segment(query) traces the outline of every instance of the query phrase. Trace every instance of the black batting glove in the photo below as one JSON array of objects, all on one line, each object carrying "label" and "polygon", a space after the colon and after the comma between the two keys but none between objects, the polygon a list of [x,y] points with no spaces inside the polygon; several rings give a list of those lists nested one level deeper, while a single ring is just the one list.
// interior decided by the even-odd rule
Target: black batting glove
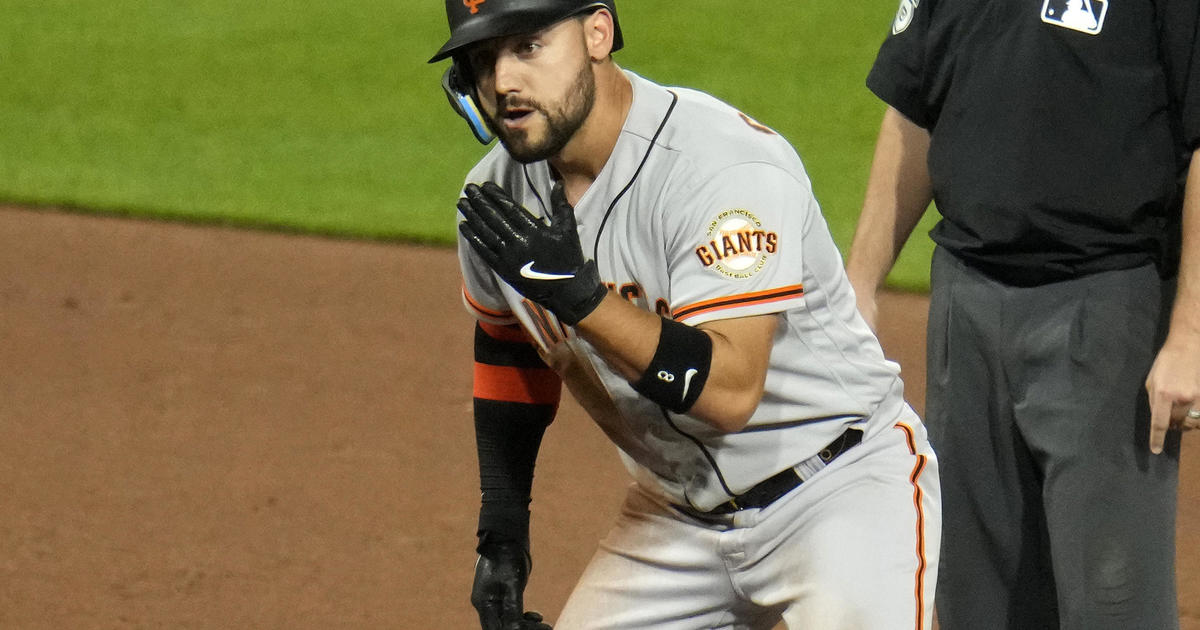
[{"label": "black batting glove", "polygon": [[528,553],[522,543],[513,541],[489,541],[485,538],[480,547],[470,601],[479,614],[482,630],[551,630],[550,626],[542,621],[542,616],[535,612],[523,612],[523,594],[531,567]]},{"label": "black batting glove", "polygon": [[524,296],[548,309],[567,325],[575,325],[597,307],[607,292],[600,278],[594,261],[585,259],[579,241],[573,207],[567,202],[562,186],[556,185],[551,195],[552,223],[548,225],[531,214],[495,183],[487,182],[481,187],[470,183],[456,206],[466,219],[458,224],[459,230],[484,261],[508,283]]}]

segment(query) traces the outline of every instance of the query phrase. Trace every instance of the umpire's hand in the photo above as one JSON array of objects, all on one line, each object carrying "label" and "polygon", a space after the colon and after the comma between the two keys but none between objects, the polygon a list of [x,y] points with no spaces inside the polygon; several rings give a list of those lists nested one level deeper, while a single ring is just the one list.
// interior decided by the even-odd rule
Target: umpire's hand
[{"label": "umpire's hand", "polygon": [[474,581],[470,601],[479,614],[482,630],[551,630],[551,626],[542,622],[542,616],[535,612],[523,612],[523,592],[527,582],[530,568],[529,558],[522,544],[510,541],[486,542],[479,550],[480,554],[476,564]]}]

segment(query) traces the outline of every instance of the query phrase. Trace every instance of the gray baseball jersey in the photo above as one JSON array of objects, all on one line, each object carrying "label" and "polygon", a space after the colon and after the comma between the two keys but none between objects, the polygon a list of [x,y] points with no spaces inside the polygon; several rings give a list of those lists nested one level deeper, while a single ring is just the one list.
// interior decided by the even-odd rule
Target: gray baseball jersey
[{"label": "gray baseball jersey", "polygon": [[[465,304],[476,317],[496,324],[520,323],[551,357],[567,357],[566,384],[620,450],[630,471],[643,487],[671,502],[706,511],[783,469],[808,459],[852,425],[865,429],[867,439],[911,412],[905,403],[897,365],[886,360],[875,337],[859,315],[842,263],[799,157],[784,138],[711,96],[690,89],[666,88],[626,71],[633,86],[633,103],[608,163],[575,207],[584,254],[595,259],[603,282],[636,305],[693,326],[718,319],[777,314],[780,318],[761,402],[744,430],[727,435],[690,416],[669,413],[638,394],[584,341],[506,284],[460,239]],[[546,215],[553,178],[545,161],[522,166],[498,145],[468,174],[467,183],[497,182],[532,213]]]}]

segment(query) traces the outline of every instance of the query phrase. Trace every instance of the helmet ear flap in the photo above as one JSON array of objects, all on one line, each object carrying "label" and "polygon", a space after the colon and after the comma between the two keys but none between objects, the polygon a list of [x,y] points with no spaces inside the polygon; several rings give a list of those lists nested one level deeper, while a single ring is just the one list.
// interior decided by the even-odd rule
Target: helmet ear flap
[{"label": "helmet ear flap", "polygon": [[485,145],[489,144],[495,137],[487,126],[480,107],[475,96],[475,90],[468,67],[456,59],[443,75],[441,84],[451,106],[459,116],[466,120],[472,132],[478,141]]}]

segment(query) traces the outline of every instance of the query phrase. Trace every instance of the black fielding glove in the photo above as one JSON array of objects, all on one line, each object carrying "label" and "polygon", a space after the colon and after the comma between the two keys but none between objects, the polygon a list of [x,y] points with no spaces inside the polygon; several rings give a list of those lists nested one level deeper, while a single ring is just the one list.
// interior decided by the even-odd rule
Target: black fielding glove
[{"label": "black fielding glove", "polygon": [[524,296],[548,309],[567,325],[575,325],[597,307],[607,292],[599,277],[595,262],[584,258],[578,236],[573,208],[567,201],[561,185],[556,185],[551,195],[552,223],[547,225],[513,200],[509,194],[492,181],[481,186],[468,183],[457,207],[466,219],[458,224],[460,232],[490,267]]},{"label": "black fielding glove", "polygon": [[524,544],[514,541],[491,541],[485,536],[480,544],[470,602],[479,614],[482,630],[552,630],[550,625],[544,623],[541,615],[533,611],[523,612],[523,594],[531,567],[529,557]]}]

